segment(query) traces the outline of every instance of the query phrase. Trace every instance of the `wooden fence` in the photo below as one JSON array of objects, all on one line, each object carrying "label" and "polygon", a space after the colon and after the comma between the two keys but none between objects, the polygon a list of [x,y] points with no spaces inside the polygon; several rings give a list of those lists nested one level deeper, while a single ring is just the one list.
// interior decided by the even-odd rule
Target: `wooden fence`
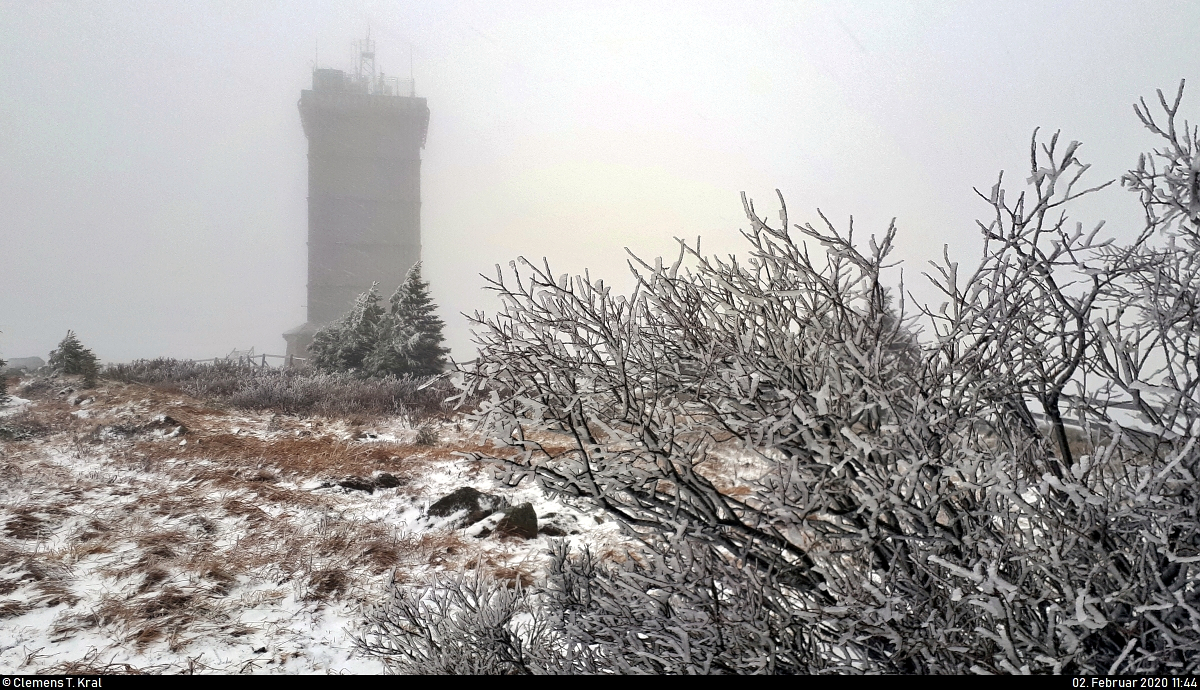
[{"label": "wooden fence", "polygon": [[255,354],[252,349],[248,351],[240,351],[236,350],[223,357],[195,360],[188,360],[189,362],[200,363],[233,362],[242,366],[255,366],[266,369],[268,365],[267,358],[283,360],[282,366],[291,367],[298,363],[306,362],[308,358],[298,357],[291,355]]}]

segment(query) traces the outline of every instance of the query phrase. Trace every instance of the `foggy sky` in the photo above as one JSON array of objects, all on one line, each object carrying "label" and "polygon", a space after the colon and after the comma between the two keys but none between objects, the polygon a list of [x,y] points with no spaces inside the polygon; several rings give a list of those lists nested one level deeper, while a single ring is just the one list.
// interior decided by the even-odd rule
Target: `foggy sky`
[{"label": "foggy sky", "polygon": [[[1133,115],[1131,103],[1200,75],[1199,4],[1192,2],[668,2],[239,2],[222,3],[5,3],[0,23],[0,357],[45,356],[70,328],[106,362],[160,356],[207,358],[241,347],[282,354],[282,332],[305,321],[307,150],[296,105],[314,66],[350,69],[352,44],[370,28],[381,70],[398,77],[412,75],[432,114],[422,168],[422,234],[424,266],[457,358],[474,356],[461,312],[495,308],[477,275],[520,255],[549,258],[556,272],[582,272],[627,286],[624,246],[645,257],[674,253],[674,236],[697,237],[709,252],[739,252],[743,189],[773,218],[775,188],[782,189],[794,221],[816,220],[817,206],[839,225],[854,213],[857,232],[882,232],[896,216],[907,284],[916,288],[919,272],[949,244],[952,257],[972,264],[979,247],[974,220],[988,212],[971,187],[990,188],[1001,168],[1012,183],[1025,179],[1030,135],[1035,127],[1085,142],[1078,157],[1093,164],[1092,182],[1120,176],[1153,141]],[[1106,216],[1113,236],[1128,237],[1139,217],[1132,195],[1114,188],[1083,209],[1085,225]],[[1184,98],[1184,112],[1199,119],[1199,81]]]}]

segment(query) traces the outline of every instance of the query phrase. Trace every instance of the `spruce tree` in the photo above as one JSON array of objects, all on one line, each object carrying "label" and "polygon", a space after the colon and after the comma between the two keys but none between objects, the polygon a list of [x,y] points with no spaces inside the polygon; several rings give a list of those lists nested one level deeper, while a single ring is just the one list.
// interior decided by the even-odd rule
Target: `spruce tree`
[{"label": "spruce tree", "polygon": [[363,371],[365,358],[375,349],[385,311],[379,304],[380,300],[377,284],[373,284],[369,291],[359,295],[351,309],[339,320],[329,324],[316,332],[309,349],[311,365],[329,371]]},{"label": "spruce tree", "polygon": [[421,278],[421,265],[418,261],[408,273],[405,280],[392,295],[386,308],[381,305],[377,285],[358,297],[352,309],[339,320],[324,327],[317,332],[309,349],[311,365],[327,371],[356,371],[365,376],[431,376],[442,372],[449,349],[442,346],[444,322],[436,316],[436,307],[430,296],[428,283]]},{"label": "spruce tree", "polygon": [[429,285],[421,276],[421,263],[417,262],[409,271],[404,282],[397,289],[389,301],[390,308],[386,330],[381,329],[380,338],[369,362],[370,367],[376,375],[392,374],[396,375],[431,376],[442,372],[449,349],[442,346],[444,322],[436,315],[437,307],[430,296]]},{"label": "spruce tree", "polygon": [[73,331],[68,330],[66,337],[59,343],[59,347],[49,354],[49,364],[58,374],[83,375],[83,385],[86,389],[95,386],[99,368],[98,359],[91,350],[83,346]]}]

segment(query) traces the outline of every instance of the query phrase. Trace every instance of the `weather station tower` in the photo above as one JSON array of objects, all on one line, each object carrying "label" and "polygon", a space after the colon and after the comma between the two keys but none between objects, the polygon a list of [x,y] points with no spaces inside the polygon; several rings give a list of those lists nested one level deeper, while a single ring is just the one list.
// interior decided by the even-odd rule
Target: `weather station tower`
[{"label": "weather station tower", "polygon": [[306,357],[314,332],[348,312],[355,298],[378,282],[384,291],[396,288],[421,255],[420,212],[420,153],[426,141],[429,113],[425,98],[416,98],[413,80],[386,77],[375,69],[375,44],[369,37],[357,43],[354,73],[314,66],[311,90],[302,90],[298,108],[308,144],[308,243],[307,323],[284,333],[289,356]]}]

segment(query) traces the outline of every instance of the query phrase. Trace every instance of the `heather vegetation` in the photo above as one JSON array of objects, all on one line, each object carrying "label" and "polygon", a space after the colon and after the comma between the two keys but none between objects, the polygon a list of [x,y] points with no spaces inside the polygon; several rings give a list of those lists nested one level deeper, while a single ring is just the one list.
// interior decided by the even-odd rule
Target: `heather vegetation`
[{"label": "heather vegetation", "polygon": [[[426,519],[424,507],[457,486],[472,468],[450,452],[474,445],[451,424],[427,421],[441,439],[434,445],[421,445],[420,429],[394,415],[286,415],[190,398],[167,384],[129,384],[102,377],[97,389],[80,390],[75,377],[39,374],[24,374],[14,388],[22,400],[0,410],[0,667],[24,673],[379,673],[379,662],[356,655],[350,642],[361,608],[378,600],[391,579],[415,579],[433,568],[462,569],[462,563],[483,553],[486,567],[502,572],[518,565],[535,544],[466,539],[449,518]],[[158,363],[158,375],[183,369]]]},{"label": "heather vegetation", "polygon": [[[781,196],[779,225],[765,219],[747,202],[744,258],[720,261],[683,242],[675,263],[632,261],[637,287],[625,296],[588,277],[556,278],[548,266],[522,261],[490,281],[505,308],[491,317],[476,316],[480,358],[457,373],[464,398],[489,394],[471,417],[498,445],[471,456],[498,463],[509,483],[533,482],[560,499],[603,508],[644,546],[622,562],[558,546],[543,587],[522,588],[477,574],[438,578],[423,590],[398,585],[373,614],[360,646],[405,672],[795,673],[944,673],[1195,674],[1200,668],[1200,398],[1200,158],[1197,129],[1178,116],[1183,86],[1172,101],[1159,92],[1160,116],[1141,102],[1135,112],[1160,144],[1120,180],[1139,201],[1146,222],[1119,242],[1070,220],[1073,204],[1086,193],[1079,144],[1034,134],[1025,189],[1014,192],[1001,181],[980,195],[987,205],[982,258],[971,268],[945,258],[929,274],[941,305],[915,304],[900,284],[890,304],[885,278],[897,228],[864,242],[830,223],[791,225]],[[732,443],[751,456],[754,466],[731,480],[716,473],[718,452]]]},{"label": "heather vegetation", "polygon": [[[50,366],[54,375],[79,375],[84,388],[94,388],[97,376],[128,383],[140,383],[250,410],[273,410],[287,414],[316,414],[330,416],[375,415],[402,415],[417,424],[432,417],[449,415],[451,411],[442,403],[456,391],[442,376],[449,350],[443,346],[442,325],[417,264],[393,295],[387,308],[381,307],[375,289],[360,296],[344,318],[317,332],[308,366],[273,369],[228,359],[202,363],[164,358],[108,366],[101,373],[96,356],[71,331],[50,355]],[[48,385],[33,378],[25,386]]]},{"label": "heather vegetation", "polygon": [[347,373],[321,372],[306,368],[269,369],[221,359],[208,364],[168,359],[155,359],[108,366],[103,373],[106,378],[124,382],[146,384],[165,390],[182,392],[201,399],[217,401],[245,409],[268,409],[287,414],[317,414],[329,416],[367,415],[404,415],[416,422],[427,418],[449,414],[442,402],[454,391],[446,380],[431,377],[395,376],[364,378]]}]

